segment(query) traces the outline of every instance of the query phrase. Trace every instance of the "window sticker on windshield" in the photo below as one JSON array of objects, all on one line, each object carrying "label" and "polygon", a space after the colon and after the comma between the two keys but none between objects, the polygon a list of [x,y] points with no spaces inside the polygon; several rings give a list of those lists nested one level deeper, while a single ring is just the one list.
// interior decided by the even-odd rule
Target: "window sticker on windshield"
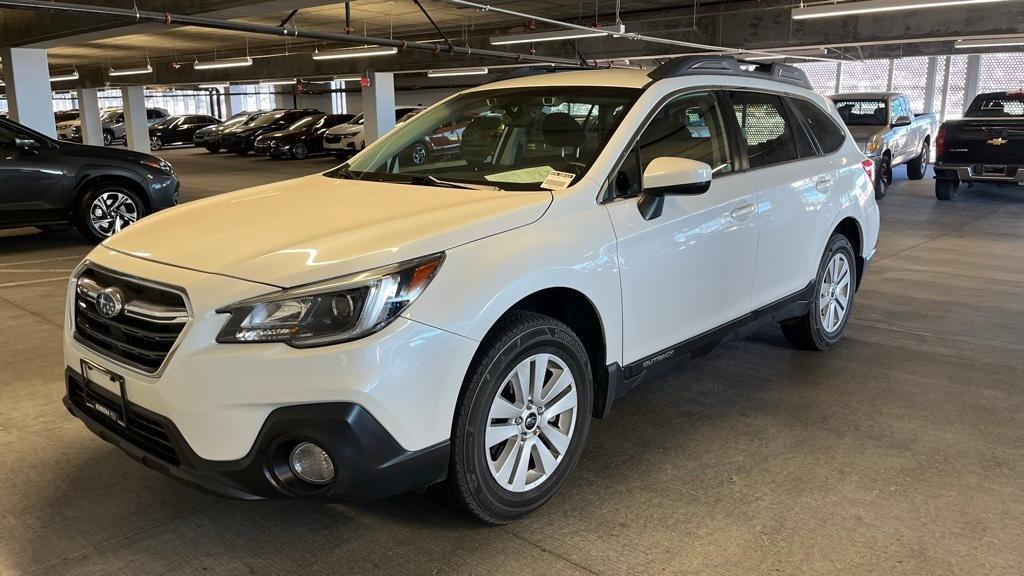
[{"label": "window sticker on windshield", "polygon": [[571,173],[561,172],[552,170],[550,173],[541,185],[541,188],[552,190],[559,190],[566,189],[571,183],[575,177],[575,174]]},{"label": "window sticker on windshield", "polygon": [[486,180],[494,182],[519,183],[526,184],[543,182],[554,170],[549,166],[540,166],[498,173],[484,176]]}]

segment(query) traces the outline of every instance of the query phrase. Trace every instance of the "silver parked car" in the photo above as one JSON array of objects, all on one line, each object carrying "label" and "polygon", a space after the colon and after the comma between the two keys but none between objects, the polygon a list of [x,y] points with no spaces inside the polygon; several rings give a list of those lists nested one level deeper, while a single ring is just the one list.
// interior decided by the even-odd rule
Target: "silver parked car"
[{"label": "silver parked car", "polygon": [[[100,117],[102,128],[104,145],[109,145],[116,141],[125,141],[126,135],[123,112],[121,108],[110,108],[102,111]],[[81,125],[81,119],[71,121],[58,124],[57,129],[58,137],[63,140],[82,142]],[[147,108],[147,123],[149,127],[169,117],[169,113],[164,108]]]}]

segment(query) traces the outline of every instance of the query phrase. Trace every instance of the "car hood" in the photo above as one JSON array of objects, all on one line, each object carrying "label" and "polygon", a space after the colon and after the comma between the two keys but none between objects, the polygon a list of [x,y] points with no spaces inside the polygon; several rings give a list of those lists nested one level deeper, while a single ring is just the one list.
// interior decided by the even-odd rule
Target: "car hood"
[{"label": "car hood", "polygon": [[867,142],[875,135],[884,135],[888,130],[888,128],[884,126],[849,126],[849,129],[855,141],[862,150],[863,150]]},{"label": "car hood", "polygon": [[338,179],[316,175],[207,198],[154,214],[103,242],[108,248],[151,261],[283,287],[291,287],[357,272],[441,251],[532,223],[541,217],[553,199],[550,192],[516,192],[460,189]]},{"label": "car hood", "polygon": [[136,163],[151,161],[159,161],[159,158],[152,155],[120,147],[108,147],[80,144],[61,140],[58,144],[63,156],[85,158],[93,162],[108,161],[122,161]]},{"label": "car hood", "polygon": [[56,129],[59,130],[66,129],[70,127],[79,126],[81,122],[78,120],[71,120],[63,122],[56,124]]},{"label": "car hood", "polygon": [[281,131],[276,131],[260,135],[260,140],[287,139],[293,139],[304,134],[306,130],[285,130]]},{"label": "car hood", "polygon": [[363,131],[363,126],[356,126],[342,125],[337,127],[329,129],[326,133],[333,135],[340,135],[357,134]]}]

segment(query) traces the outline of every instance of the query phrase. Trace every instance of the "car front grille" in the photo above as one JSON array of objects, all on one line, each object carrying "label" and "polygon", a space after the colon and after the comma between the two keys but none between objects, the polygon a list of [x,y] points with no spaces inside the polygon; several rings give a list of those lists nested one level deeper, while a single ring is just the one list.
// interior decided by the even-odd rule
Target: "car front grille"
[{"label": "car front grille", "polygon": [[340,143],[342,139],[340,135],[332,134],[326,134],[324,137],[324,142],[332,144]]},{"label": "car front grille", "polygon": [[140,408],[129,402],[123,402],[104,390],[68,375],[68,399],[79,409],[85,412],[107,429],[156,457],[174,466],[180,465],[180,459],[165,426],[158,420],[143,412]]},{"label": "car front grille", "polygon": [[104,356],[148,374],[159,372],[189,320],[188,306],[182,292],[89,266],[77,277],[74,312],[74,336],[77,341]]}]

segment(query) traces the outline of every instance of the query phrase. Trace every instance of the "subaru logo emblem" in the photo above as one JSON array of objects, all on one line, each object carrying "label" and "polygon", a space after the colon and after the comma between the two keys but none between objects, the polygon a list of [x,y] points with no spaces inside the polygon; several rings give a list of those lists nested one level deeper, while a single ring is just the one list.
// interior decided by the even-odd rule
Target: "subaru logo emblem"
[{"label": "subaru logo emblem", "polygon": [[111,287],[104,290],[97,295],[96,302],[96,308],[98,313],[105,318],[114,318],[122,311],[124,304],[124,295],[122,291],[115,287]]}]

